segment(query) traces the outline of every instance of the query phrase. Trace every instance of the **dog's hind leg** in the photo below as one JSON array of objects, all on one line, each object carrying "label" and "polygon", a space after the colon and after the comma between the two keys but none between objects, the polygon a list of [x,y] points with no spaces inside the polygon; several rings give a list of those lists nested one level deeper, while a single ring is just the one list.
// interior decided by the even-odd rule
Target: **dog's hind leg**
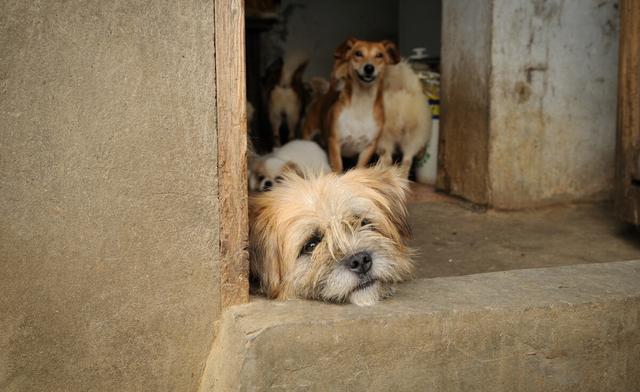
[{"label": "dog's hind leg", "polygon": [[408,157],[403,157],[401,165],[402,175],[403,173],[404,178],[409,178],[409,176],[411,168],[413,161],[413,157],[411,156],[406,156]]},{"label": "dog's hind leg", "polygon": [[402,148],[402,152],[403,156],[401,166],[402,172],[405,178],[408,178],[412,165],[414,157],[420,154],[421,151],[424,151],[424,146],[409,145],[405,144]]},{"label": "dog's hind leg", "polygon": [[287,113],[287,117],[288,137],[288,141],[292,141],[292,140],[296,139],[296,135],[297,127],[299,120],[299,114],[294,112],[290,113]]},{"label": "dog's hind leg", "polygon": [[279,147],[281,143],[280,138],[280,128],[282,124],[282,117],[280,111],[271,111],[269,114],[269,119],[271,127],[273,138],[273,144],[275,147]]},{"label": "dog's hind leg", "polygon": [[395,144],[388,142],[388,138],[384,138],[384,134],[378,142],[377,151],[379,157],[378,162],[386,167],[393,165],[393,155],[395,148]]}]

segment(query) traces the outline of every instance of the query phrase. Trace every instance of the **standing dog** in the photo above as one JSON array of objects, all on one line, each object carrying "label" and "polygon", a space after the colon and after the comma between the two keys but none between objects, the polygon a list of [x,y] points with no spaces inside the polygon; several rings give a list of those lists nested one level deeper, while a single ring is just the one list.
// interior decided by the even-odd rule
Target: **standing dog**
[{"label": "standing dog", "polygon": [[332,168],[335,172],[343,172],[342,156],[357,157],[357,167],[364,167],[376,151],[377,140],[384,126],[385,116],[383,94],[383,83],[388,65],[398,63],[400,59],[396,46],[390,41],[370,42],[350,38],[337,48],[334,54],[335,61],[332,79],[336,81],[335,86],[328,94],[331,106],[327,114],[326,143]]},{"label": "standing dog", "polygon": [[283,182],[271,191],[251,196],[249,204],[251,225],[249,242],[251,273],[260,283],[261,290],[268,298],[285,299],[299,298],[316,299],[331,302],[348,302],[360,305],[370,305],[391,294],[391,284],[408,278],[412,270],[411,251],[407,246],[409,231],[405,201],[408,183],[396,167],[375,167],[351,170],[342,176],[332,173],[304,179],[292,173],[286,174]]},{"label": "standing dog", "polygon": [[422,90],[421,82],[408,63],[404,62],[388,67],[387,73],[384,83],[384,103],[385,123],[377,145],[377,152],[380,162],[385,165],[391,165],[393,154],[398,147],[402,155],[402,171],[404,176],[408,178],[414,157],[421,158],[431,137],[432,119],[431,112],[428,100]]},{"label": "standing dog", "polygon": [[283,63],[279,63],[269,68],[273,68],[272,73],[276,75],[276,78],[268,75],[265,79],[275,81],[275,84],[267,82],[267,86],[268,96],[267,102],[269,121],[271,127],[273,138],[273,146],[281,146],[280,129],[283,123],[286,123],[288,134],[288,141],[295,139],[296,133],[304,113],[305,105],[305,89],[302,77],[308,63],[307,59],[297,55],[291,55]]}]

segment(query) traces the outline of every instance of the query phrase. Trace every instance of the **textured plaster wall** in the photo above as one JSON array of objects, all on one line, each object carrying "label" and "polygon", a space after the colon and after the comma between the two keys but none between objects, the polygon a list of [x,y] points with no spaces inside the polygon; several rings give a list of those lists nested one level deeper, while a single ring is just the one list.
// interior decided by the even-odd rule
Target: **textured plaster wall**
[{"label": "textured plaster wall", "polygon": [[441,97],[442,105],[441,126],[444,131],[439,148],[439,163],[445,170],[440,169],[439,177],[439,186],[456,195],[464,197],[476,203],[488,204],[488,182],[487,178],[489,130],[490,120],[491,25],[492,3],[484,1],[447,0],[443,2],[441,80]]},{"label": "textured plaster wall", "polygon": [[443,3],[442,98],[443,161],[446,169],[440,173],[439,186],[476,203],[502,208],[522,208],[561,202],[584,201],[610,198],[613,185],[616,130],[617,73],[619,20],[617,0],[493,0],[489,2],[448,1]]},{"label": "textured plaster wall", "polygon": [[196,389],[213,337],[212,324],[218,315],[217,254],[216,138],[214,108],[213,2],[180,0],[145,2],[105,1],[33,1],[7,0],[0,3],[0,279],[0,391],[147,390],[187,391]]},{"label": "textured plaster wall", "polygon": [[492,50],[491,133],[489,160],[491,203],[499,207],[514,208],[565,201],[600,199],[609,197],[613,186],[616,121],[617,48],[619,26],[617,1],[583,0],[494,0],[493,13]]}]

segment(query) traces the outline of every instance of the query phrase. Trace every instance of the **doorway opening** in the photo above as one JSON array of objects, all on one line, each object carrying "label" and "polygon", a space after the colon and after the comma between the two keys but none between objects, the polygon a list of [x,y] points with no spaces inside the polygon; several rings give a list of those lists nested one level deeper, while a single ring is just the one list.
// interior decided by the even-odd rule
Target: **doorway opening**
[{"label": "doorway opening", "polygon": [[[273,131],[267,107],[274,74],[280,76],[288,55],[302,52],[305,66],[298,76],[309,103],[314,92],[313,78],[330,79],[336,46],[351,36],[370,41],[391,40],[397,44],[400,54],[411,61],[415,71],[424,70],[425,104],[432,104],[433,130],[426,156],[432,165],[426,180],[419,181],[418,170],[424,162],[415,161],[413,166],[409,215],[414,237],[412,245],[419,250],[416,260],[416,279],[507,270],[636,259],[640,258],[640,246],[635,229],[617,220],[612,211],[613,169],[596,175],[601,187],[588,188],[582,195],[577,186],[566,191],[569,196],[563,196],[560,182],[548,178],[573,177],[579,182],[587,169],[578,167],[575,160],[588,162],[591,156],[613,160],[614,153],[591,147],[595,139],[612,148],[616,139],[615,114],[605,117],[596,112],[599,129],[587,129],[588,138],[560,130],[558,108],[548,107],[565,99],[585,99],[584,107],[602,104],[590,88],[573,84],[569,74],[572,68],[561,62],[568,56],[537,29],[536,24],[550,23],[551,14],[538,15],[536,10],[503,8],[496,11],[531,22],[530,51],[521,55],[534,58],[547,49],[545,62],[536,63],[526,59],[501,57],[496,48],[506,51],[519,44],[520,37],[507,31],[494,31],[494,14],[484,9],[466,9],[459,5],[443,5],[441,1],[313,1],[246,1],[246,69],[247,99],[250,104],[249,140],[256,155],[268,154],[274,146]],[[611,80],[615,79],[617,52],[610,47],[618,40],[617,36],[594,39],[608,59],[597,72],[614,73],[605,78],[595,76],[592,82],[607,85],[606,105],[615,107],[615,92],[610,91]],[[285,120],[278,126],[280,143],[287,143],[289,134],[300,137],[306,113],[301,109],[300,121],[291,133]],[[599,17],[617,35],[617,4],[609,4],[607,14]],[[554,147],[571,140],[588,147],[557,160],[566,151]],[[577,112],[576,117],[566,116],[573,121],[585,121],[585,112]],[[565,84],[556,83],[553,78],[570,80]],[[581,11],[566,10],[577,18]],[[538,189],[526,182],[544,184]],[[560,37],[568,31],[552,31]]]}]

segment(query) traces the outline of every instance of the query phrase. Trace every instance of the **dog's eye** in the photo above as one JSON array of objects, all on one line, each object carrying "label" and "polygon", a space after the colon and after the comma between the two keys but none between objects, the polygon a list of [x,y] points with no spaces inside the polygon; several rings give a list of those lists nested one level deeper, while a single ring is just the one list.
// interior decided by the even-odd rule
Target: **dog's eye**
[{"label": "dog's eye", "polygon": [[361,227],[365,230],[369,230],[376,231],[376,228],[371,220],[364,218],[361,222]]},{"label": "dog's eye", "polygon": [[257,179],[258,179],[259,182],[263,181],[265,177],[262,175],[258,175]]},{"label": "dog's eye", "polygon": [[383,54],[382,53],[378,53],[374,56],[377,58],[382,58],[383,56]]},{"label": "dog's eye", "polygon": [[313,253],[313,252],[317,246],[321,241],[321,237],[319,236],[314,236],[309,240],[305,243],[301,251],[300,255],[309,254]]},{"label": "dog's eye", "polygon": [[363,57],[363,55],[362,51],[358,51],[360,50],[357,51],[354,53],[355,57]]},{"label": "dog's eye", "polygon": [[279,183],[283,181],[285,179],[281,176],[277,176],[275,179],[276,182]]}]

